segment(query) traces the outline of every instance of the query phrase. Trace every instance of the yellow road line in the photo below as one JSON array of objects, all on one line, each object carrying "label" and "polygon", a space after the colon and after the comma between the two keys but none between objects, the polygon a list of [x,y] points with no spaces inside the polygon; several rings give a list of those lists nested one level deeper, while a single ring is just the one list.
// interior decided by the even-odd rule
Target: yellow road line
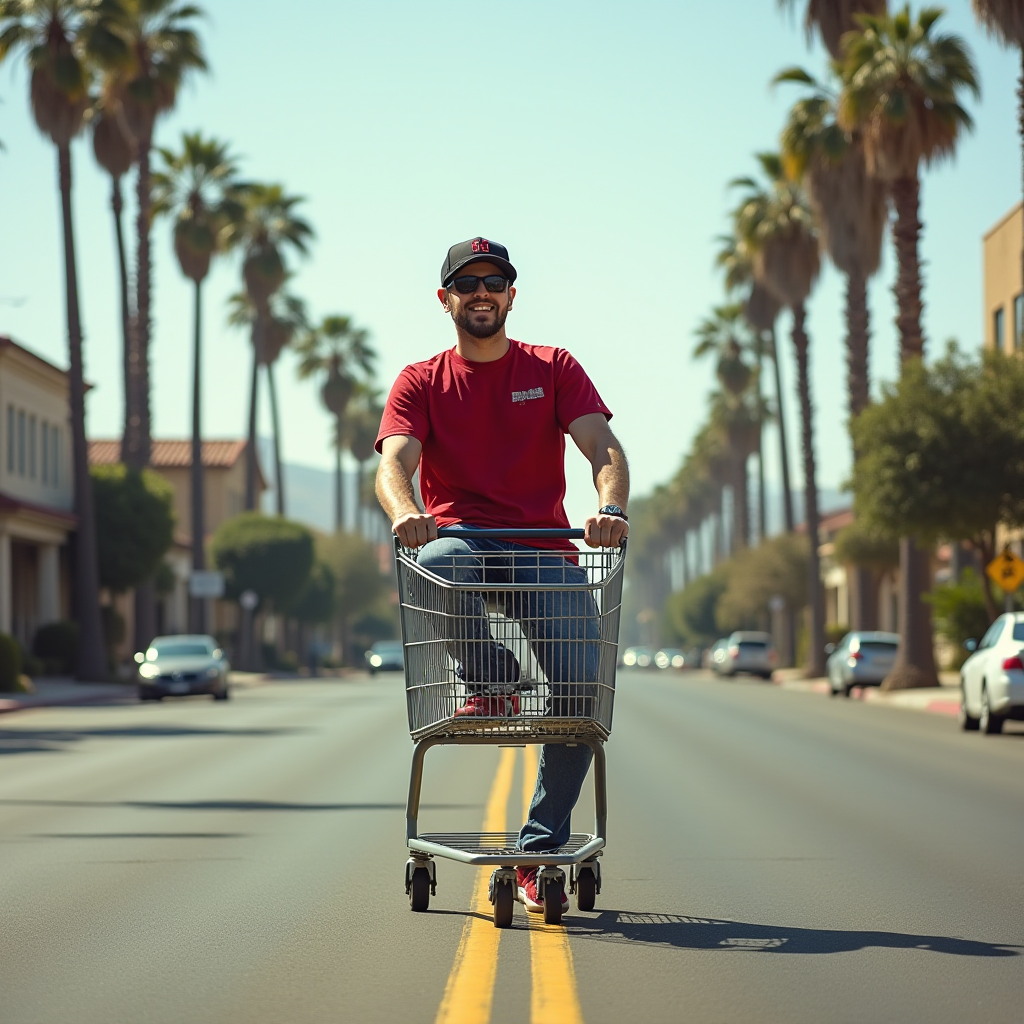
[{"label": "yellow road line", "polygon": [[[531,920],[530,932],[532,988],[531,1001],[531,1024],[584,1024],[577,989],[572,954],[564,926],[544,925],[542,920]],[[527,745],[524,750],[523,793],[523,818],[527,819],[535,785],[538,762],[537,746]]]},{"label": "yellow road line", "polygon": [[[436,1024],[487,1024],[490,1020],[501,930],[494,927],[491,917],[492,910],[488,894],[491,868],[481,867],[478,874],[472,904],[473,914],[484,915],[467,918],[452,969],[436,1019]],[[504,832],[506,827],[508,802],[511,792],[516,749],[504,748],[501,752],[498,768],[488,799],[483,827],[484,832]]]}]

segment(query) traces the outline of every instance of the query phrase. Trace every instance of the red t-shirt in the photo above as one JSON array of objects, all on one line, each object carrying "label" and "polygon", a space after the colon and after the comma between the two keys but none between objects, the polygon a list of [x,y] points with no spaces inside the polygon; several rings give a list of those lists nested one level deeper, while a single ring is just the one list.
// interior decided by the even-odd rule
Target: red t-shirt
[{"label": "red t-shirt", "polygon": [[567,427],[580,416],[600,412],[610,419],[611,414],[579,363],[565,349],[525,344],[512,340],[508,352],[499,360],[484,363],[465,360],[453,348],[423,362],[411,364],[400,373],[388,397],[376,445],[379,453],[384,437],[408,434],[421,442],[420,487],[426,510],[443,526],[464,523],[482,527],[563,528],[570,526],[563,507],[565,491],[564,455]]}]

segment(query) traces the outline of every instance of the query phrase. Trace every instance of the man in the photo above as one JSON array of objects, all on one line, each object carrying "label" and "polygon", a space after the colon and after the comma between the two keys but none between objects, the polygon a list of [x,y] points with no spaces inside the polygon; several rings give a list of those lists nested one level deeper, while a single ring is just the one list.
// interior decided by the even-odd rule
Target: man
[{"label": "man", "polygon": [[[481,552],[503,563],[508,584],[586,583],[586,572],[539,541],[543,554],[520,544],[472,536],[480,528],[566,528],[564,458],[566,432],[591,464],[600,509],[585,521],[585,542],[592,547],[617,547],[627,536],[628,470],[624,452],[608,426],[611,414],[582,368],[564,349],[524,344],[506,337],[505,323],[516,296],[516,271],[504,246],[479,236],[451,247],[442,265],[438,299],[456,326],[456,347],[402,370],[389,395],[376,445],[382,456],[376,483],[378,497],[402,545],[419,550],[418,562],[444,578],[463,583],[482,580]],[[551,685],[554,700],[580,682],[593,680],[588,649],[595,650],[596,610],[587,592],[552,593],[546,607],[517,613]],[[465,635],[452,638],[461,676],[470,695],[456,715],[505,716],[519,711],[515,688],[520,668],[509,650],[490,638],[481,598],[453,617],[464,625]],[[557,849],[569,840],[570,818],[593,755],[587,745],[546,744],[542,749],[536,791],[517,848],[534,853]],[[534,869],[518,869],[519,897],[529,911],[543,912]],[[458,527],[465,537],[438,539],[437,527]],[[417,468],[425,512],[418,508],[411,481]]]}]

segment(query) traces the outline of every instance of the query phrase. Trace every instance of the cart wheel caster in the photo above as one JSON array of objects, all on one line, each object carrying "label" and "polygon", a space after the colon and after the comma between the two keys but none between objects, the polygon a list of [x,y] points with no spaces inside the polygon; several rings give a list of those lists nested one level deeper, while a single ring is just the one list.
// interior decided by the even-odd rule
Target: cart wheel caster
[{"label": "cart wheel caster", "polygon": [[495,928],[506,928],[511,927],[513,919],[514,893],[512,885],[507,881],[502,881],[495,885],[493,896],[493,920]]},{"label": "cart wheel caster", "polygon": [[544,882],[543,902],[544,906],[544,920],[546,924],[560,924],[562,916],[562,894],[563,886],[556,878],[546,878]]},{"label": "cart wheel caster", "polygon": [[412,912],[424,912],[428,909],[430,896],[431,882],[430,873],[426,867],[418,867],[412,872],[409,891],[410,905]]},{"label": "cart wheel caster", "polygon": [[595,906],[597,890],[597,882],[594,872],[588,868],[582,868],[577,876],[575,881],[576,891],[576,905],[578,910],[585,912],[593,911]]}]

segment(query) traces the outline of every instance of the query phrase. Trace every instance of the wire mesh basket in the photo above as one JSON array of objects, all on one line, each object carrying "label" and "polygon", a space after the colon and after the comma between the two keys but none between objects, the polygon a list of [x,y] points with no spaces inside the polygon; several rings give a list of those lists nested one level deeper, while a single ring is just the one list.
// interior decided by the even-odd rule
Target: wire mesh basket
[{"label": "wire mesh basket", "polygon": [[[466,544],[450,546],[439,555],[428,545],[418,552],[395,545],[405,663],[409,728],[414,741],[430,736],[473,736],[524,741],[582,735],[606,739],[611,729],[625,548],[579,550],[567,541],[583,531],[504,531],[439,530],[441,539],[502,539],[513,542],[498,550],[465,550]],[[529,547],[530,540],[541,536],[565,541],[560,549]]]}]

